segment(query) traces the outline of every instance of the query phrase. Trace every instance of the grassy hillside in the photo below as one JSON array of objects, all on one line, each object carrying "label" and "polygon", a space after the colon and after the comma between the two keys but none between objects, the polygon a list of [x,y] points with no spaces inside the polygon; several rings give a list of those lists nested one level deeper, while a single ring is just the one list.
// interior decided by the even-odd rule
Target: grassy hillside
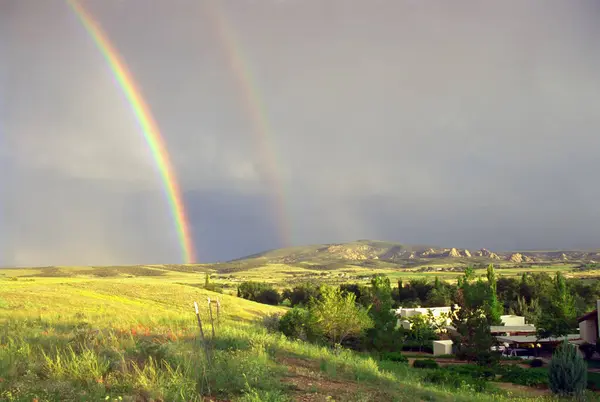
[{"label": "grassy hillside", "polygon": [[[259,323],[264,315],[285,310],[199,289],[202,278],[193,268],[190,272],[166,267],[56,268],[29,270],[4,270],[0,279],[0,401],[95,401],[99,400],[164,401],[234,400],[243,401],[486,401],[515,400],[527,394],[518,389],[510,395],[503,391],[492,394],[479,394],[469,389],[446,390],[423,383],[423,373],[401,364],[377,361],[369,357],[346,351],[335,353],[325,348],[289,340],[278,334],[270,333]],[[219,298],[222,308],[213,340],[206,297]],[[201,343],[193,306],[194,300],[200,303],[205,335],[210,339],[209,360]]]}]

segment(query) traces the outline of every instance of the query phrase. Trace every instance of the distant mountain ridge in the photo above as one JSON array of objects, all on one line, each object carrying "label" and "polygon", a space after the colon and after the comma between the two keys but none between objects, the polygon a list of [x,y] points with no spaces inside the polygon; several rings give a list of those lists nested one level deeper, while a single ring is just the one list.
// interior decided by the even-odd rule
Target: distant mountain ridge
[{"label": "distant mountain ridge", "polygon": [[600,260],[600,250],[572,250],[494,251],[483,248],[479,250],[450,247],[443,247],[419,245],[408,245],[391,242],[372,240],[359,240],[352,242],[301,246],[271,250],[236,259],[228,262],[239,262],[255,260],[267,263],[293,264],[300,263],[319,263],[337,261],[379,261],[399,264],[404,263],[412,265],[418,262],[426,263],[439,261],[472,263],[491,263],[504,261],[511,263],[560,262],[574,261],[595,263]]}]

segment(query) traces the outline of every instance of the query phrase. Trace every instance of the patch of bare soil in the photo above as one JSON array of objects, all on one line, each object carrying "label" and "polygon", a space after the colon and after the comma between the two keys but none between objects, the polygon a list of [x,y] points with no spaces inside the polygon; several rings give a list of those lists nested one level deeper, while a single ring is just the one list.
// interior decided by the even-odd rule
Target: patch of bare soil
[{"label": "patch of bare soil", "polygon": [[493,384],[503,390],[536,397],[539,396],[548,396],[552,394],[549,389],[530,387],[522,385],[519,385],[511,383],[498,382]]},{"label": "patch of bare soil", "polygon": [[377,391],[361,386],[355,382],[326,378],[325,374],[321,372],[318,362],[311,361],[294,357],[281,357],[276,360],[288,368],[288,375],[282,379],[283,383],[290,385],[293,390],[293,400],[300,402],[314,402],[329,401],[328,397],[340,402],[354,400],[356,394],[362,395],[369,394],[369,400],[382,400]]}]

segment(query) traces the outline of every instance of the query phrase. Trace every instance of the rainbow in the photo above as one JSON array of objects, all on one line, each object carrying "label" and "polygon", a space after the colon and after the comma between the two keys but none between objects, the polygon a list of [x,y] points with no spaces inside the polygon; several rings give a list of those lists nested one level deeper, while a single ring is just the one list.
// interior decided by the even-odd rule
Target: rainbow
[{"label": "rainbow", "polygon": [[174,170],[169,160],[168,153],[158,127],[135,82],[115,48],[111,44],[108,38],[99,25],[94,19],[77,0],[67,0],[68,5],[75,13],[83,26],[105,59],[111,71],[128,102],[140,127],[145,140],[148,145],[163,182],[167,200],[174,220],[184,263],[188,264],[195,262],[193,243],[180,190],[178,186]]},{"label": "rainbow", "polygon": [[268,113],[261,96],[248,62],[237,39],[235,31],[227,19],[224,11],[219,8],[220,0],[209,0],[204,2],[209,15],[215,24],[217,32],[229,61],[230,67],[238,82],[247,112],[253,123],[254,127],[253,131],[262,161],[266,163],[266,178],[268,187],[273,191],[274,210],[280,238],[283,247],[288,247],[292,245],[291,225],[288,218],[284,184],[280,174],[280,164],[277,159],[277,154],[274,147],[274,134],[269,120]]}]

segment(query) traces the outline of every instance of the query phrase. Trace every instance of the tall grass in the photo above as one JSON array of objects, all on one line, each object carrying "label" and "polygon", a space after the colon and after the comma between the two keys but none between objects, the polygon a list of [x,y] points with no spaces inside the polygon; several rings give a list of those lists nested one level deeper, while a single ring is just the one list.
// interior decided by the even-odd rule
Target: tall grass
[{"label": "tall grass", "polygon": [[[165,283],[152,278],[136,281],[98,279],[85,282],[68,279],[58,282],[53,278],[24,284],[18,280],[13,286],[0,288],[0,297],[9,307],[0,309],[0,401],[97,401],[102,400],[145,401],[202,401],[204,396],[250,402],[257,401],[278,402],[296,400],[305,390],[296,389],[288,380],[296,375],[293,359],[300,359],[308,365],[306,376],[313,376],[315,384],[326,380],[344,384],[336,389],[316,389],[324,399],[330,391],[338,393],[329,400],[396,400],[465,401],[512,400],[510,396],[477,393],[467,389],[445,389],[422,382],[423,374],[401,364],[380,361],[347,350],[333,351],[325,347],[290,340],[257,324],[260,316],[283,310],[180,285]],[[216,327],[216,337],[212,340],[209,332],[210,356],[205,355],[191,306],[194,299],[200,301],[207,296],[222,298],[222,323]],[[203,310],[202,318],[207,324],[209,315]]]}]

